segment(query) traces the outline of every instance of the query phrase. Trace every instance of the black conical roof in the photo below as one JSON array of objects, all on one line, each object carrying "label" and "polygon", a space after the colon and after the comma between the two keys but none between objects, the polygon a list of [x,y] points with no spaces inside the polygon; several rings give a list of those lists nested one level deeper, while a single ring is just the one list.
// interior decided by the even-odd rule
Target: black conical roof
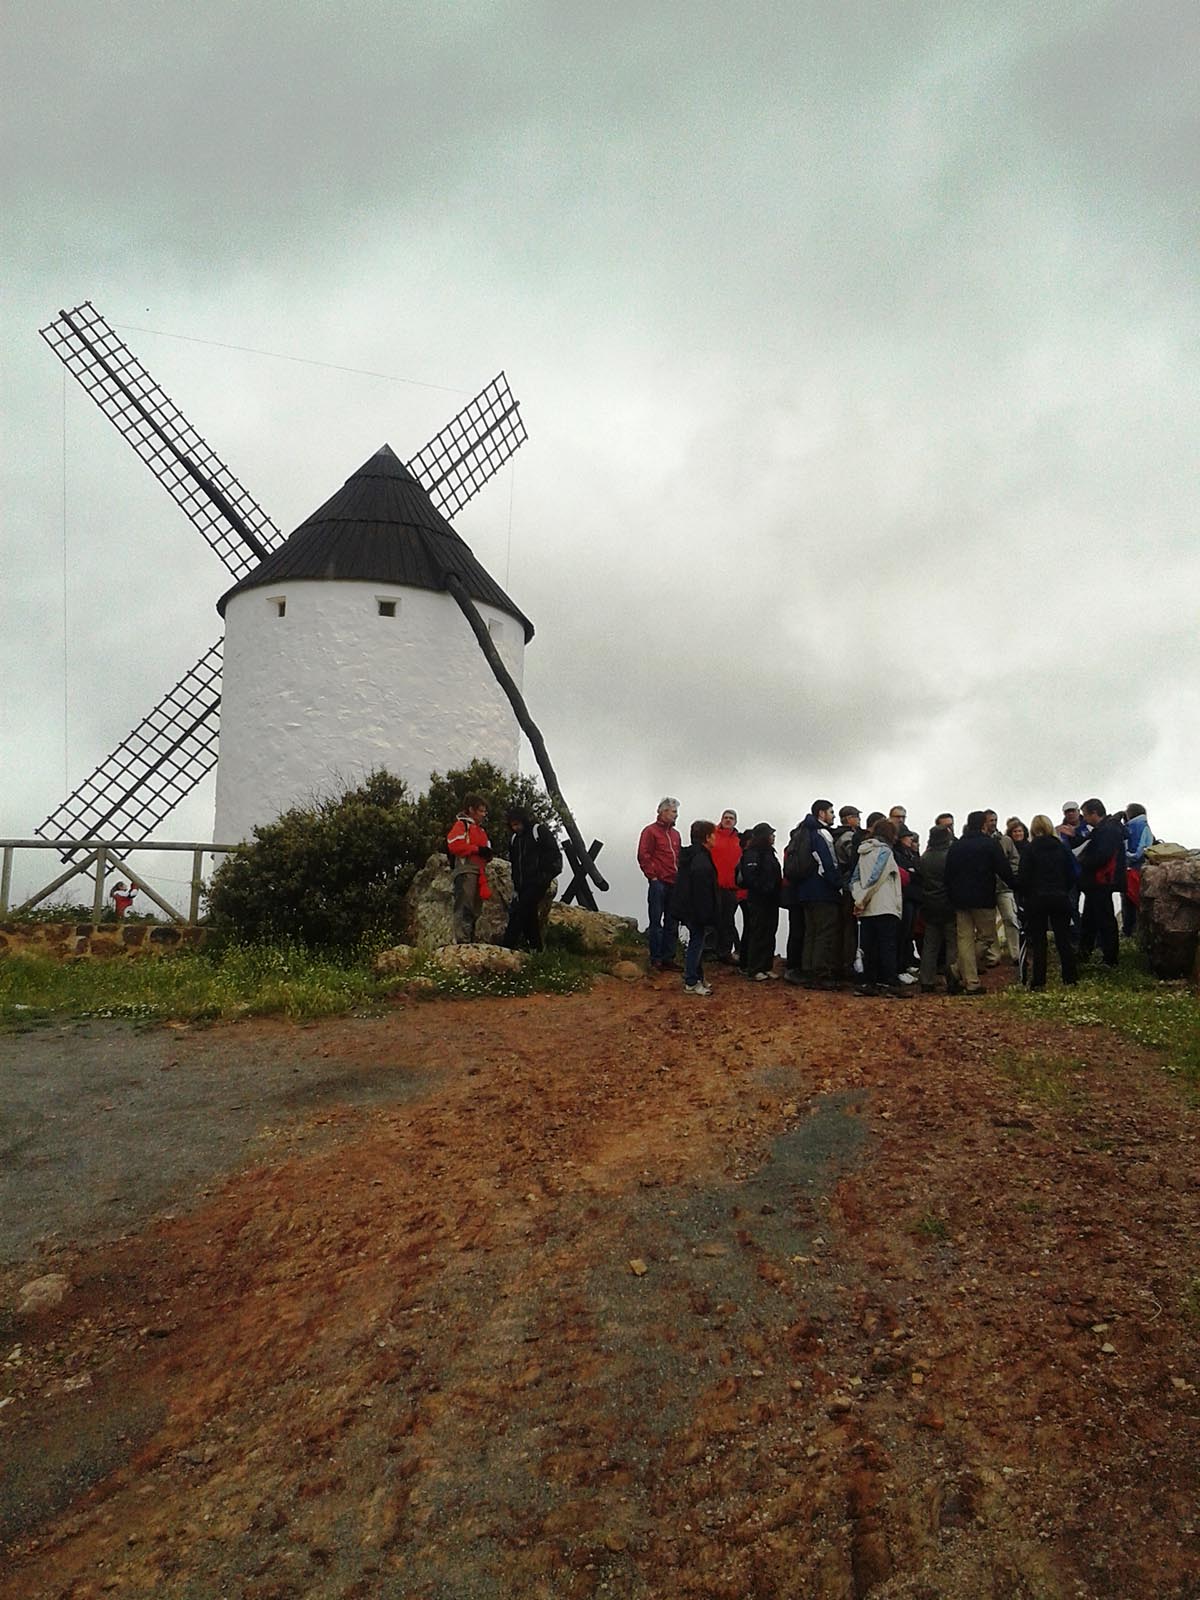
[{"label": "black conical roof", "polygon": [[481,565],[467,545],[434,506],[427,491],[386,444],[282,544],[220,598],[216,606],[222,617],[230,597],[252,588],[298,580],[357,580],[442,591],[441,569],[447,568],[459,577],[473,599],[500,609],[521,623],[528,643],[534,627]]}]

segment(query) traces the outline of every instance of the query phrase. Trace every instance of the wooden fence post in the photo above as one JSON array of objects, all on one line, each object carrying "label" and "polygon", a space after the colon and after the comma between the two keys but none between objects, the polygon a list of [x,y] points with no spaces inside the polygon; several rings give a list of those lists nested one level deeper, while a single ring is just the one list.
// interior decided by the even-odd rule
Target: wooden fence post
[{"label": "wooden fence post", "polygon": [[93,899],[93,923],[98,925],[102,919],[104,904],[104,886],[108,857],[108,851],[102,847],[96,851],[95,866],[95,883]]},{"label": "wooden fence post", "polygon": [[193,853],[193,862],[190,900],[189,905],[189,923],[194,926],[198,921],[201,894],[203,886],[202,882],[203,850],[198,848]]},{"label": "wooden fence post", "polygon": [[7,916],[11,886],[13,855],[13,846],[8,845],[3,848],[3,861],[0,870],[0,916]]}]

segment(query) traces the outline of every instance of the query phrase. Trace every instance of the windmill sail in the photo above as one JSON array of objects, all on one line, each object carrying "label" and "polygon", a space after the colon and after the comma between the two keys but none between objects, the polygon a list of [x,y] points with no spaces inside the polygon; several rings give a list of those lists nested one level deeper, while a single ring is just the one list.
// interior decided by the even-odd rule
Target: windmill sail
[{"label": "windmill sail", "polygon": [[71,838],[147,836],[216,764],[220,710],[222,642],[220,638],[96,770],[34,831],[43,838]]},{"label": "windmill sail", "polygon": [[64,312],[39,332],[45,341],[164,486],[235,577],[240,578],[283,540],[277,527],[187,420],[102,316],[88,302]]},{"label": "windmill sail", "polygon": [[406,464],[410,471],[420,480],[435,506],[448,520],[467,504],[528,437],[517,404],[502,371]]}]

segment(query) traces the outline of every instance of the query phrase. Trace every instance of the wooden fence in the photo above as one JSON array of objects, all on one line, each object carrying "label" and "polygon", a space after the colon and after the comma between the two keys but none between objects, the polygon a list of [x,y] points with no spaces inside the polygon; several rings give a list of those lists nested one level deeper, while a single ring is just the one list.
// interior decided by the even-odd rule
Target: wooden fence
[{"label": "wooden fence", "polygon": [[[17,920],[79,874],[92,878],[92,920],[99,924],[106,908],[105,883],[109,873],[119,874],[155,904],[174,923],[193,926],[198,920],[203,889],[202,871],[205,857],[227,855],[238,846],[189,842],[142,840],[138,841],[118,840],[105,841],[93,839],[20,839],[0,840],[0,919]],[[147,852],[191,852],[192,864],[187,914],[174,907],[133,870],[127,859],[133,852]],[[53,851],[70,864],[43,887],[16,906],[9,908],[15,853],[24,850]]]}]

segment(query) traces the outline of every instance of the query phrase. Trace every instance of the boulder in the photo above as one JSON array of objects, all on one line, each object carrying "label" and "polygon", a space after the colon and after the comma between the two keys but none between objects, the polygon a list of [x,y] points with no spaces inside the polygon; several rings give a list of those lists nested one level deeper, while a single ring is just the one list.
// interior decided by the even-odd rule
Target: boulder
[{"label": "boulder", "polygon": [[418,953],[411,945],[403,944],[381,952],[375,959],[373,970],[376,977],[386,977],[407,971],[413,963]]},{"label": "boulder", "polygon": [[[414,943],[427,947],[445,946],[453,942],[453,906],[450,865],[446,855],[440,851],[432,854],[416,875],[406,897],[409,939]],[[492,943],[502,937],[506,926],[512,893],[511,869],[506,861],[498,858],[488,864],[486,874],[492,897],[483,903],[476,927],[479,943]]]},{"label": "boulder", "polygon": [[523,951],[480,942],[469,944],[448,944],[435,951],[433,958],[443,969],[453,972],[459,971],[474,975],[488,973],[519,972],[525,964],[527,957]]},{"label": "boulder", "polygon": [[575,930],[580,936],[584,952],[591,954],[610,954],[619,942],[638,938],[638,927],[635,919],[602,912],[595,912],[576,906],[556,902],[550,907],[548,927]]},{"label": "boulder", "polygon": [[1141,898],[1138,920],[1139,941],[1156,976],[1163,978],[1198,977],[1198,953],[1200,949],[1200,851],[1180,852],[1179,846],[1154,846],[1147,852],[1142,871]]},{"label": "boulder", "polygon": [[71,1289],[71,1280],[62,1274],[48,1274],[26,1283],[19,1292],[20,1298],[17,1308],[17,1316],[27,1316],[60,1305]]},{"label": "boulder", "polygon": [[634,961],[628,960],[618,960],[611,968],[611,975],[627,982],[635,982],[644,976],[644,969]]}]

